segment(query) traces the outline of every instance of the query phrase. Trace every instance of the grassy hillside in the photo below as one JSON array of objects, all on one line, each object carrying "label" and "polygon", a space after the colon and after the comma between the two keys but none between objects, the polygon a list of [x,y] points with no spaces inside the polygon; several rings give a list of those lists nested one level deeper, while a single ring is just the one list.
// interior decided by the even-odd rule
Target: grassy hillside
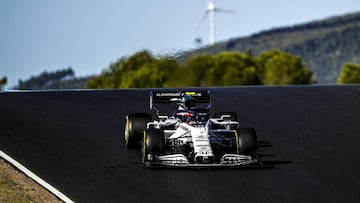
[{"label": "grassy hillside", "polygon": [[318,83],[335,83],[343,65],[350,62],[355,63],[360,63],[360,12],[339,16],[288,27],[277,28],[260,32],[247,37],[235,38],[199,49],[186,52],[180,55],[179,60],[183,61],[195,54],[215,54],[224,51],[239,51],[243,52],[251,50],[254,55],[257,55],[263,51],[274,49],[279,49],[301,57],[302,61],[315,73],[314,76]]}]

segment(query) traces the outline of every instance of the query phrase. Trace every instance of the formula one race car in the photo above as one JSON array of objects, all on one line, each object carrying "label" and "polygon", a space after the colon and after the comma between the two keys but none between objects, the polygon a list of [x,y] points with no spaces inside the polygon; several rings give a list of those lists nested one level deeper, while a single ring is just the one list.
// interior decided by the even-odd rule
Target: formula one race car
[{"label": "formula one race car", "polygon": [[[156,113],[156,120],[153,120],[151,114],[145,113],[131,113],[126,116],[125,127],[125,146],[128,148],[141,148],[142,156],[142,163],[148,167],[164,166],[171,167],[243,167],[260,164],[257,152],[258,147],[256,134],[254,128],[240,128],[237,119],[236,113],[232,112],[225,112],[215,113],[212,117],[210,112],[211,104],[210,91],[181,91],[177,92],[161,91],[154,91],[150,93],[150,109]],[[177,103],[177,108],[173,114],[169,115],[160,115],[159,111],[155,104],[164,104],[167,103]]]}]

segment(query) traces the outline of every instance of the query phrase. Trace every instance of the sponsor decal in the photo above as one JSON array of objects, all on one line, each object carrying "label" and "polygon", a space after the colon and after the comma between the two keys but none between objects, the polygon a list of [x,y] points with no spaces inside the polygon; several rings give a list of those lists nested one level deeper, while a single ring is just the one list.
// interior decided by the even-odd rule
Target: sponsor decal
[{"label": "sponsor decal", "polygon": [[184,95],[190,96],[201,97],[202,96],[201,92],[185,92]]},{"label": "sponsor decal", "polygon": [[174,93],[176,92],[159,92],[154,96],[159,97],[176,97],[180,96],[180,93],[178,92]]}]

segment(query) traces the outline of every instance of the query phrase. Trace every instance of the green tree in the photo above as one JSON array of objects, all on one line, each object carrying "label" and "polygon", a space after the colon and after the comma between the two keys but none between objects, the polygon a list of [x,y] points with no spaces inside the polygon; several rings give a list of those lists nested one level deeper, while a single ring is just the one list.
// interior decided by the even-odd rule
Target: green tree
[{"label": "green tree", "polygon": [[195,55],[187,61],[186,66],[183,70],[186,76],[186,77],[183,78],[184,80],[183,86],[195,86],[193,87],[200,86],[207,86],[208,84],[207,73],[214,65],[215,64],[214,57],[210,55]]},{"label": "green tree", "polygon": [[215,61],[214,66],[210,69],[208,73],[208,77],[209,85],[214,86],[224,86],[245,85],[254,85],[258,84],[258,80],[256,68],[255,63],[251,55],[238,52],[223,52],[215,56]]},{"label": "green tree", "polygon": [[110,87],[113,82],[112,80],[111,82],[111,76],[110,78],[109,74],[102,74],[93,78],[87,82],[86,87],[90,89],[103,89],[110,88]]},{"label": "green tree", "polygon": [[123,83],[122,87],[127,88],[137,88],[141,87],[142,88],[159,87],[163,87],[164,82],[166,81],[166,77],[164,72],[161,72],[159,68],[154,65],[156,64],[150,63],[145,65],[144,65],[139,69],[131,75],[131,79],[126,81],[128,82],[127,83]]},{"label": "green tree", "polygon": [[290,85],[309,84],[314,83],[312,76],[313,74],[302,62],[300,58],[279,50],[273,50],[268,52],[264,52],[256,58],[256,62],[258,69],[257,75],[258,74],[263,85]]},{"label": "green tree", "polygon": [[133,55],[129,57],[123,57],[119,59],[114,63],[110,64],[108,68],[102,71],[100,75],[95,77],[87,82],[87,88],[96,89],[103,89],[120,88],[128,85],[129,82],[132,78],[135,72],[139,69],[144,65],[154,60],[150,52],[146,50],[138,52]]},{"label": "green tree", "polygon": [[172,58],[169,57],[155,58],[149,51],[145,50],[136,53],[128,58],[123,57],[116,62],[112,64],[106,69],[98,76],[94,78],[87,83],[87,88],[137,88],[160,87],[164,87],[169,79],[170,75],[177,71],[179,66],[177,62]]},{"label": "green tree", "polygon": [[5,75],[4,77],[0,79],[0,91],[2,91],[4,87],[7,83],[7,78]]},{"label": "green tree", "polygon": [[178,66],[177,62],[173,59],[167,58],[160,58],[147,63],[142,65],[137,71],[132,72],[132,74],[127,81],[124,80],[122,87],[127,88],[137,88],[164,87],[169,78],[170,75],[177,71]]},{"label": "green tree", "polygon": [[360,64],[345,64],[343,67],[342,71],[339,77],[338,78],[337,82],[340,84],[359,84],[360,82]]},{"label": "green tree", "polygon": [[268,85],[307,84],[312,82],[312,72],[307,69],[301,62],[299,58],[281,51],[271,51],[262,53],[259,57],[253,58],[251,51],[245,53],[235,52],[223,52],[214,56],[210,55],[195,55],[187,61],[183,68],[173,57],[155,57],[147,50],[136,53],[128,58],[123,57],[116,62],[112,64],[99,75],[87,83],[87,88],[138,88],[161,87],[212,86],[224,86],[255,85],[266,84]]},{"label": "green tree", "polygon": [[[132,85],[128,85],[132,82],[134,76],[139,76],[139,74],[134,74],[140,69],[148,64],[152,63],[156,60],[149,51],[145,50],[136,53],[128,58],[124,63],[122,67],[120,67],[120,73],[119,78],[116,78],[121,80],[120,85],[116,86],[122,88],[130,87]],[[137,86],[140,87],[142,86]]]}]

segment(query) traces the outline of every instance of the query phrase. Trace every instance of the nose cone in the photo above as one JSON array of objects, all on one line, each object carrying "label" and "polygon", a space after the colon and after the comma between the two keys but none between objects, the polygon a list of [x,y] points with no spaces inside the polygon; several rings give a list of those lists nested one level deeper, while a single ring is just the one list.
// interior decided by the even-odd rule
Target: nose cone
[{"label": "nose cone", "polygon": [[199,164],[210,164],[214,163],[215,159],[214,156],[198,155],[196,156],[195,157],[195,162]]}]

